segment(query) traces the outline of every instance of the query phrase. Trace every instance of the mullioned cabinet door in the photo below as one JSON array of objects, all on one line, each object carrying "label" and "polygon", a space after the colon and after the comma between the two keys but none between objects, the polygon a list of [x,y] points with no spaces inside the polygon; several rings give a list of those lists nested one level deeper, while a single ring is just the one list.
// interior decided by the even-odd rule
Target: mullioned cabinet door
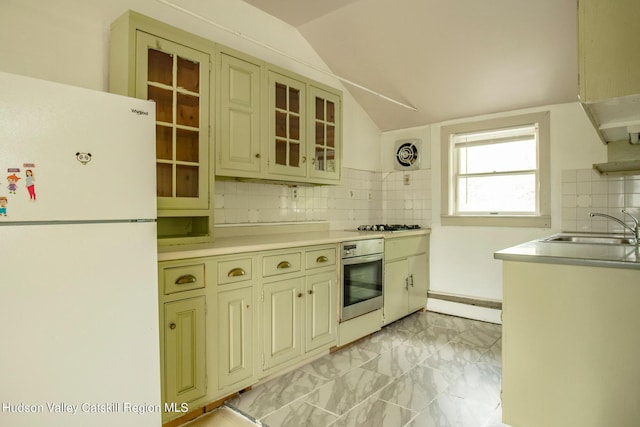
[{"label": "mullioned cabinet door", "polygon": [[136,97],[152,100],[156,103],[156,165],[158,209],[209,209],[209,177],[210,73],[210,55],[206,53],[139,31],[136,40]]}]

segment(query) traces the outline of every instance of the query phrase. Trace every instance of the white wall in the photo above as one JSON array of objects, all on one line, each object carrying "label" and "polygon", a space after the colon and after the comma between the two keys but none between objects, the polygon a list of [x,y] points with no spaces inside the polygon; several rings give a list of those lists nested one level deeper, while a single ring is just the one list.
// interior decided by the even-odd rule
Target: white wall
[{"label": "white wall", "polygon": [[[502,300],[502,281],[501,262],[493,259],[493,253],[498,250],[553,233],[561,230],[562,200],[562,170],[591,168],[592,163],[606,161],[606,148],[600,141],[578,102],[497,114],[487,115],[435,124],[423,127],[384,133],[382,139],[383,161],[392,154],[393,142],[397,139],[416,137],[423,132],[430,132],[433,213],[431,243],[431,289],[440,292],[496,300]],[[442,125],[540,111],[551,111],[551,193],[552,229],[442,226],[440,221],[442,185],[440,159],[440,129]]]},{"label": "white wall", "polygon": [[[307,66],[266,49],[203,21],[176,10],[156,0],[138,0],[134,2],[123,0],[59,0],[53,1],[31,0],[2,0],[0,8],[0,70],[102,91],[108,90],[108,56],[110,23],[130,9],[296,72],[335,87],[342,88],[344,93],[344,166],[356,169],[380,170],[379,130],[368,116],[336,79]],[[175,0],[175,3],[216,23],[274,47],[323,70],[328,68],[295,28],[239,0]]]}]

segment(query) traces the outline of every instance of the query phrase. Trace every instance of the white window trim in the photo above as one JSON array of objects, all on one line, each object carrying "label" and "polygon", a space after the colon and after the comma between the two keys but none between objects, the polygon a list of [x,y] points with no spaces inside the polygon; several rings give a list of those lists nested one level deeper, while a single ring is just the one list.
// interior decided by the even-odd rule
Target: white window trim
[{"label": "white window trim", "polygon": [[[442,225],[478,226],[529,227],[547,228],[551,227],[550,202],[551,198],[550,179],[550,111],[498,118],[479,121],[441,126],[441,176],[442,182],[441,219]],[[453,146],[451,136],[455,134],[477,132],[535,124],[538,123],[538,172],[537,176],[538,200],[538,212],[534,215],[496,215],[454,214],[455,203],[453,182],[454,166]]]}]

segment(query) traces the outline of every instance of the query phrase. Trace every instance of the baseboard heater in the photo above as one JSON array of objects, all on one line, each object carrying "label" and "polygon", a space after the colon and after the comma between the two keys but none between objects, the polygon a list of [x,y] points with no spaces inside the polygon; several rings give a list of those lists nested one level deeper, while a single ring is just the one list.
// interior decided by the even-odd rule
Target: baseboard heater
[{"label": "baseboard heater", "polygon": [[489,300],[462,296],[443,293],[428,291],[428,298],[430,298],[459,303],[498,310],[502,310],[502,302],[494,300]]}]

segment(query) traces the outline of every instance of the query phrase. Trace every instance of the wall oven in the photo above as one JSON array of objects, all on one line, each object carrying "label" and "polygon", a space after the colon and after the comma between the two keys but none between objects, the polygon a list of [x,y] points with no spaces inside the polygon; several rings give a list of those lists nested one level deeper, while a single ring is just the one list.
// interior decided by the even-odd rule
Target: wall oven
[{"label": "wall oven", "polygon": [[383,307],[383,277],[384,239],[378,238],[345,242],[341,243],[341,252],[340,321],[342,322],[373,311]]}]

